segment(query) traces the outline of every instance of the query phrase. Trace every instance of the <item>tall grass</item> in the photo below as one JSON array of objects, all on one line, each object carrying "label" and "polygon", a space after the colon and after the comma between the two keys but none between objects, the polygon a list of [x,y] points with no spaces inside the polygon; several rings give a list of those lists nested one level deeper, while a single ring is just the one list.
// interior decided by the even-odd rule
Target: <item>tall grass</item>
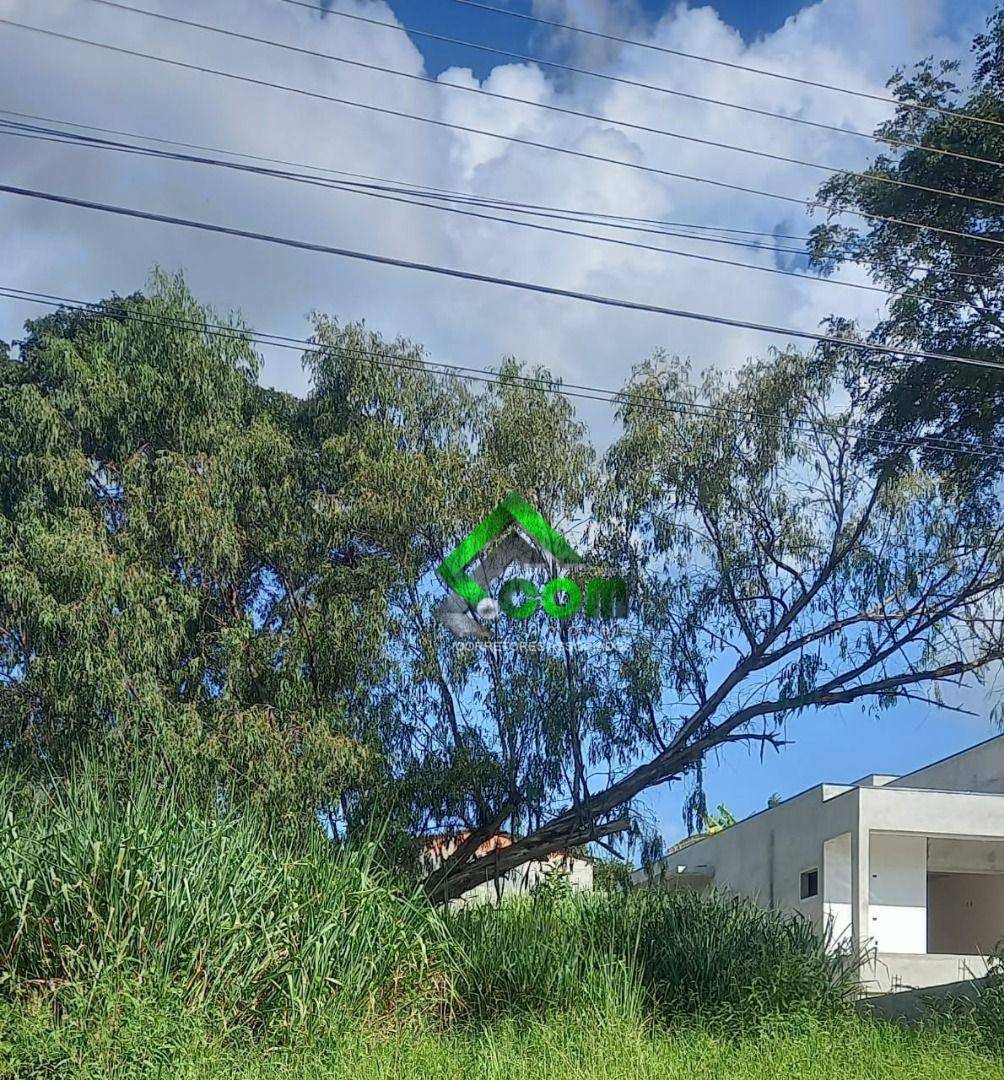
[{"label": "tall grass", "polygon": [[825,1020],[797,1015],[762,1020],[753,1031],[730,1032],[714,1024],[698,1023],[665,1031],[622,1020],[580,1014],[511,1018],[486,1027],[452,1032],[414,1031],[375,1035],[362,1031],[268,1043],[239,1032],[226,1039],[201,1016],[185,1010],[170,998],[159,1002],[132,997],[87,1018],[72,1015],[56,1026],[46,1009],[8,1010],[0,1000],[0,1080],[52,1080],[56,1077],[97,1080],[167,1077],[189,1080],[519,1080],[849,1080],[1004,1080],[1004,1065],[981,1054],[971,1041],[947,1028],[902,1029],[852,1018]]},{"label": "tall grass", "polygon": [[417,1009],[427,969],[429,945],[437,943],[443,924],[434,911],[392,887],[366,852],[347,852],[336,858],[319,829],[303,833],[273,825],[259,813],[230,811],[209,800],[147,778],[132,784],[126,798],[91,765],[69,781],[43,789],[0,775],[0,821],[7,841],[0,847],[0,979],[7,992],[29,987],[98,986],[115,979],[182,988],[188,1001],[207,1004],[242,1022],[295,1023],[323,1004],[329,1012],[355,1018]]},{"label": "tall grass", "polygon": [[68,780],[43,786],[0,773],[0,821],[7,841],[0,846],[0,995],[10,1000],[28,992],[50,991],[61,1001],[119,993],[167,993],[230,1024],[264,1030],[304,1028],[317,1021],[357,1030],[413,1024],[487,1023],[507,1017],[574,1012],[634,1019],[728,1013],[743,1018],[769,1012],[834,1013],[848,999],[854,977],[846,960],[828,955],[808,924],[740,901],[647,891],[623,895],[573,895],[557,888],[501,905],[452,914],[440,912],[377,865],[372,851],[336,852],[318,829],[299,831],[269,821],[260,810],[229,808],[217,798],[140,776],[124,790],[91,764]]},{"label": "tall grass", "polygon": [[794,1011],[831,1015],[844,1009],[856,989],[855,966],[845,954],[828,955],[809,922],[724,896],[644,890],[625,894],[557,895],[547,892],[513,900],[497,909],[482,907],[463,912],[452,920],[449,937],[458,957],[457,996],[461,1007],[481,1021],[516,1012],[582,1008],[609,1009],[611,1014],[643,1013],[664,1018],[727,1013],[735,1018]]}]

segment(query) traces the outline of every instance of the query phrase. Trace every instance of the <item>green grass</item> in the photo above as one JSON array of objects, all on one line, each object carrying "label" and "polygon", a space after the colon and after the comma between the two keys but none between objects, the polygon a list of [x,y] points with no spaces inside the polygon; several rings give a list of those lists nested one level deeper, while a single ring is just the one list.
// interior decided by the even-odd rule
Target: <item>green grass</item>
[{"label": "green grass", "polygon": [[667,1018],[729,1008],[736,1016],[801,1010],[828,1016],[842,1007],[853,983],[846,961],[828,956],[808,923],[726,898],[649,892],[581,895],[554,889],[504,905],[451,916],[431,907],[417,891],[378,866],[375,851],[335,852],[318,829],[297,831],[249,810],[224,809],[219,801],[143,778],[122,793],[91,765],[70,781],[41,788],[0,773],[0,820],[9,841],[0,847],[0,994],[138,986],[178,990],[189,1007],[210,1009],[229,1023],[259,1030],[306,1030],[335,1016],[359,1025],[484,1023],[515,1015],[587,1009],[618,1016]]},{"label": "green grass", "polygon": [[672,1019],[726,1011],[736,1022],[770,1013],[809,1012],[824,1017],[845,1011],[854,989],[854,967],[846,957],[828,955],[809,923],[723,896],[641,890],[629,893],[517,898],[499,907],[478,907],[448,920],[447,933],[455,957],[454,978],[458,1015],[485,1023],[508,1015],[584,1008],[610,1015]]},{"label": "green grass", "polygon": [[179,986],[190,1005],[207,1005],[237,1023],[281,1028],[306,1021],[318,1006],[360,1019],[390,1011],[403,1016],[419,1005],[409,996],[430,993],[430,953],[442,939],[443,921],[433,909],[399,890],[372,864],[373,852],[347,852],[336,858],[319,829],[302,832],[270,822],[259,813],[226,811],[215,801],[143,778],[122,798],[108,780],[89,767],[70,782],[42,790],[0,774],[0,823],[9,841],[0,847],[0,992],[14,993],[27,986],[86,987],[118,980],[156,987]]},{"label": "green grass", "polygon": [[121,787],[92,765],[69,781],[40,785],[0,772],[0,1046],[1,1077],[452,1077],[687,1077],[1003,1077],[1000,1056],[992,1054],[1002,999],[986,996],[979,1030],[970,1022],[907,1033],[856,1018],[848,1004],[854,976],[846,959],[829,956],[808,923],[731,899],[651,891],[583,896],[552,887],[532,897],[452,915],[432,909],[417,890],[380,867],[376,849],[337,853],[318,830],[299,830],[147,776]]},{"label": "green grass", "polygon": [[667,1030],[581,1011],[538,1019],[512,1019],[452,1032],[416,1031],[391,1034],[345,1032],[277,1042],[215,1027],[168,999],[154,1006],[129,995],[54,1023],[50,1011],[39,1007],[0,1018],[0,1077],[142,1078],[160,1076],[230,1080],[353,1078],[360,1080],[488,1080],[684,1078],[855,1080],[957,1080],[961,1077],[1004,1078],[1004,1065],[979,1054],[961,1034],[931,1028],[910,1032],[851,1018],[827,1021],[803,1014],[764,1019],[737,1038],[720,1025],[700,1023]]}]

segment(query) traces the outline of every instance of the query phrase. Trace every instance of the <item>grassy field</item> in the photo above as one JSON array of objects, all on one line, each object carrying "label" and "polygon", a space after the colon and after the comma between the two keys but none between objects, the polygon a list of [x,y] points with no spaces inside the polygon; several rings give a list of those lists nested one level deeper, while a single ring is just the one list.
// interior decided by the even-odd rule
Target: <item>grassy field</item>
[{"label": "grassy field", "polygon": [[988,996],[978,1027],[971,1019],[907,1032],[858,1019],[850,1006],[854,973],[847,959],[829,955],[808,924],[734,900],[652,892],[574,896],[559,887],[494,908],[451,915],[434,910],[396,874],[381,870],[377,851],[335,853],[317,829],[303,833],[147,779],[119,789],[91,767],[70,782],[42,786],[0,773],[0,816],[8,841],[0,847],[0,1077],[422,1077],[688,1077],[1004,1077],[1004,1062],[989,1034],[999,1030],[1004,997]]},{"label": "grassy field", "polygon": [[5,1018],[0,1039],[0,1076],[27,1080],[34,1077],[131,1078],[162,1076],[232,1080],[355,1078],[359,1080],[560,1080],[627,1080],[631,1078],[761,1080],[780,1078],[787,1080],[958,1080],[963,1077],[1004,1078],[1004,1064],[979,1052],[965,1035],[932,1028],[911,1032],[850,1018],[826,1021],[805,1015],[766,1018],[737,1038],[717,1024],[699,1023],[671,1030],[648,1029],[637,1023],[582,1013],[502,1021],[465,1031],[388,1033],[341,1032],[300,1038],[262,1039],[216,1027],[181,1008],[153,1007],[127,995],[108,1010],[88,1011],[53,1024],[50,1010],[37,1007]]}]

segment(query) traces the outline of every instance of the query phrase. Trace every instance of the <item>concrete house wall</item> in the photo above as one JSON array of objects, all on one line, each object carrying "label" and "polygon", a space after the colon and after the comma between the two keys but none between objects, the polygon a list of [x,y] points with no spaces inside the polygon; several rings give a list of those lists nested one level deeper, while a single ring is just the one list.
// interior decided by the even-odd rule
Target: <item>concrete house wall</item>
[{"label": "concrete house wall", "polygon": [[[903,777],[872,774],[849,786],[821,785],[712,835],[681,846],[661,861],[654,878],[640,871],[634,881],[674,888],[715,888],[755,899],[761,905],[800,913],[829,935],[830,948],[842,942],[867,952],[870,959],[862,970],[862,984],[869,990],[934,985],[986,973],[986,957],[1004,937],[1004,735]],[[807,871],[815,871],[817,886],[813,896],[800,897],[800,880]]]},{"label": "concrete house wall", "polygon": [[[461,907],[486,903],[495,903],[512,896],[531,892],[545,883],[553,875],[557,875],[572,889],[578,891],[592,891],[594,884],[594,865],[592,860],[566,852],[555,852],[542,858],[529,861],[495,878],[478,884],[450,902],[452,907]],[[457,846],[467,836],[465,832],[428,837],[421,857],[421,864],[426,871],[434,870],[455,851]],[[476,853],[479,858],[490,858],[493,852],[502,851],[514,841],[509,834],[500,833],[480,845]]]},{"label": "concrete house wall", "polygon": [[[856,789],[833,785],[821,785],[666,856],[662,869],[662,883],[671,887],[687,884],[687,879],[709,878],[714,886],[754,898],[765,906],[796,910],[808,917],[819,930],[824,927],[824,897],[827,867],[824,863],[824,842],[837,834],[850,833],[856,818]],[[847,919],[850,914],[850,838],[845,837],[846,848],[830,847],[829,874],[843,882]],[[804,900],[800,898],[800,875],[809,869],[818,871],[818,895]],[[643,873],[635,878],[644,884]]]},{"label": "concrete house wall", "polygon": [[959,753],[911,773],[889,780],[886,786],[893,788],[920,788],[959,792],[1004,793],[1004,739],[996,737]]},{"label": "concrete house wall", "polygon": [[527,894],[543,884],[551,874],[559,874],[572,890],[579,891],[591,891],[593,887],[593,865],[591,861],[568,855],[556,854],[543,859],[534,860],[508,872],[495,881],[480,883],[450,903],[456,908],[497,902],[515,895]]},{"label": "concrete house wall", "polygon": [[852,836],[848,832],[825,840],[823,844],[823,861],[821,885],[823,926],[828,927],[832,936],[831,943],[833,947],[852,943],[853,933]]},{"label": "concrete house wall", "polygon": [[872,833],[869,845],[869,920],[867,932],[879,952],[904,953],[927,953],[927,841],[925,836],[896,833]]}]

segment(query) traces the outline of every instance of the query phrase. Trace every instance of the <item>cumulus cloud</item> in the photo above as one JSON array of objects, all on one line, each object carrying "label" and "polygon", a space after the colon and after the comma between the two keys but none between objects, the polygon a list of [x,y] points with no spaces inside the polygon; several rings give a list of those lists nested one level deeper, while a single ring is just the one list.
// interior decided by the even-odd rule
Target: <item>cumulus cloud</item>
[{"label": "cumulus cloud", "polygon": [[[511,353],[577,381],[617,387],[633,364],[659,347],[691,357],[697,370],[711,364],[728,367],[785,340],[362,264],[0,196],[1,283],[86,298],[138,288],[153,264],[185,271],[196,293],[222,309],[238,308],[260,330],[303,336],[309,310],[318,309],[424,342],[438,359],[484,367]],[[810,225],[801,207],[394,118],[2,28],[0,32],[0,86],[4,108],[447,188],[588,210],[804,234]],[[409,259],[810,330],[832,310],[868,321],[880,314],[882,296],[542,233],[192,165],[149,161],[0,137],[4,181]],[[2,16],[141,50],[508,135],[807,198],[826,173],[389,76],[192,30],[74,0],[0,0]],[[947,21],[951,0],[823,0],[749,45],[709,7],[670,6],[655,20],[633,5],[584,0],[538,0],[540,15],[643,36],[655,44],[879,92],[892,69],[931,52],[962,56],[989,3]],[[874,148],[869,142],[598,80],[568,77],[533,64],[500,62],[480,85],[468,68],[450,68],[439,80],[842,167],[864,165]],[[536,32],[534,48],[634,79],[862,130],[871,129],[887,113],[884,105],[566,33]],[[194,0],[146,0],[149,8],[424,75],[422,53],[407,36],[278,3],[253,0],[219,0],[209,12]],[[305,386],[294,356],[268,354],[264,381],[296,391]],[[394,0],[339,0],[326,7],[394,20]],[[776,267],[781,256],[673,241],[667,244]],[[29,307],[0,300],[0,337],[15,337]],[[589,416],[599,426],[610,422],[600,407]],[[845,280],[866,280],[850,269]]]}]

